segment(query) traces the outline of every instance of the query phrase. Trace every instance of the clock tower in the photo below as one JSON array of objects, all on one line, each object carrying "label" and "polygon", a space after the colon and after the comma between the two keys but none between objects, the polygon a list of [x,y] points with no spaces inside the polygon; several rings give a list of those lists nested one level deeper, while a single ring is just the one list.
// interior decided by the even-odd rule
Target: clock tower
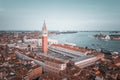
[{"label": "clock tower", "polygon": [[46,27],[45,20],[42,28],[42,51],[43,53],[47,53],[48,51],[48,32]]}]

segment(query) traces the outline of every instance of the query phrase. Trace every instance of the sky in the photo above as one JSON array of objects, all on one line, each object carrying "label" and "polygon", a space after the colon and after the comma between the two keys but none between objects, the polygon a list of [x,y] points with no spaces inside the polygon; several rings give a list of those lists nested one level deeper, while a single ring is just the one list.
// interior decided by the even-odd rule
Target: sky
[{"label": "sky", "polygon": [[81,31],[88,30],[88,31],[95,30],[99,30],[110,31],[115,30],[120,31],[120,0],[0,0],[0,30],[41,30],[42,27],[45,20],[48,30],[57,30],[61,31],[72,30],[77,30]]}]

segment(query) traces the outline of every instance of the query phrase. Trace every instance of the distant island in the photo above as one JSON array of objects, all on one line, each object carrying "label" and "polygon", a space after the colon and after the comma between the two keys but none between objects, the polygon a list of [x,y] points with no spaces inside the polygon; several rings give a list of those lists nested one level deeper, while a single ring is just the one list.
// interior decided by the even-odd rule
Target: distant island
[{"label": "distant island", "polygon": [[64,31],[59,33],[64,34],[68,34],[73,33],[77,33],[79,31]]},{"label": "distant island", "polygon": [[112,33],[114,32],[109,32],[112,34],[106,35],[101,33],[99,34],[95,34],[94,37],[102,40],[120,40],[120,33],[118,32]]}]

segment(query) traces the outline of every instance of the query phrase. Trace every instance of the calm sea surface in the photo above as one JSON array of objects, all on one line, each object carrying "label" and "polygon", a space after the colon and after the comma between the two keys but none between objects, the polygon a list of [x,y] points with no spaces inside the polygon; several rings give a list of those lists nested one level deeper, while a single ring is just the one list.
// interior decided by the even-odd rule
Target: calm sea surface
[{"label": "calm sea surface", "polygon": [[[102,48],[108,50],[120,52],[120,41],[112,40],[108,40],[108,41],[96,39],[93,35],[98,34],[100,33],[98,32],[77,32],[79,33],[65,34],[55,35],[48,38],[58,40],[59,43],[73,43],[77,45],[78,46],[82,47],[86,47],[87,45],[88,48],[92,48],[98,50]],[[104,34],[109,34],[109,32],[101,32]]]}]

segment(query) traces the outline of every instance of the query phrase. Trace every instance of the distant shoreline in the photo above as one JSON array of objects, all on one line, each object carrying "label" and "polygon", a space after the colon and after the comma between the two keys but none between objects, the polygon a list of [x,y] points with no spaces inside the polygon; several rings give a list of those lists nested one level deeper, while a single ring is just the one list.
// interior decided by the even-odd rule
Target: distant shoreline
[{"label": "distant shoreline", "polygon": [[[71,33],[84,32],[107,32],[116,33],[120,32],[120,31],[96,31],[98,30],[94,31],[76,31],[78,30],[74,31],[76,30],[71,31],[73,30],[64,31],[52,30],[48,32],[54,32],[67,33]],[[41,30],[0,30],[0,32],[41,32]]]}]

